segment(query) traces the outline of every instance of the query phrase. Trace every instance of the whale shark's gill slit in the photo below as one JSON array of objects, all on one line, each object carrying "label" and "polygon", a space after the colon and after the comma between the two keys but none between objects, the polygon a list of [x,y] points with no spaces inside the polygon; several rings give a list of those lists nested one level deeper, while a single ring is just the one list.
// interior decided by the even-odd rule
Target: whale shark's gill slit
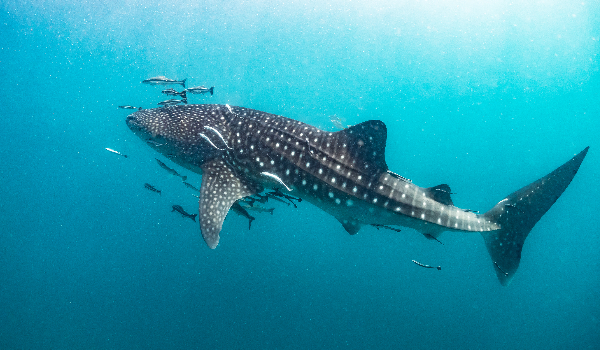
[{"label": "whale shark's gill slit", "polygon": [[209,126],[205,126],[205,129],[211,130],[214,133],[219,137],[225,146],[225,147],[229,149],[234,149],[230,147],[229,147],[227,143],[224,139],[222,135],[219,131],[214,128]]},{"label": "whale shark's gill slit", "polygon": [[311,155],[314,155],[314,153],[311,147],[310,142],[308,138],[306,138],[305,141],[307,144],[308,150]]},{"label": "whale shark's gill slit", "polygon": [[216,149],[221,151],[225,151],[227,149],[222,149],[216,146],[207,136],[202,133],[197,134],[206,140],[206,141],[210,143],[210,145]]},{"label": "whale shark's gill slit", "polygon": [[266,172],[261,172],[261,175],[266,176],[275,180],[284,186],[287,190],[291,192],[292,191],[290,187],[289,187],[276,175]]}]

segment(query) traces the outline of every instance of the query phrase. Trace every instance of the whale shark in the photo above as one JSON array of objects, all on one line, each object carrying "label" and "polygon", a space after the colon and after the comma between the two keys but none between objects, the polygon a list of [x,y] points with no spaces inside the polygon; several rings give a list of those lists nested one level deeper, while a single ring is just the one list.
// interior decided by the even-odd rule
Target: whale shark
[{"label": "whale shark", "polygon": [[223,222],[229,210],[236,201],[269,189],[279,189],[307,201],[335,217],[349,234],[356,234],[363,225],[396,225],[411,228],[430,238],[437,239],[443,231],[480,232],[491,259],[491,264],[501,284],[509,285],[519,266],[523,245],[530,231],[561,195],[573,179],[588,151],[587,147],[558,168],[530,184],[508,195],[483,214],[454,206],[450,186],[446,184],[430,187],[419,187],[410,180],[389,170],[385,158],[387,131],[385,123],[378,120],[370,120],[336,132],[329,132],[296,120],[248,108],[215,104],[200,104],[138,110],[126,118],[127,126],[148,145],[183,167],[202,175],[198,212],[201,235],[212,250],[217,247]]}]

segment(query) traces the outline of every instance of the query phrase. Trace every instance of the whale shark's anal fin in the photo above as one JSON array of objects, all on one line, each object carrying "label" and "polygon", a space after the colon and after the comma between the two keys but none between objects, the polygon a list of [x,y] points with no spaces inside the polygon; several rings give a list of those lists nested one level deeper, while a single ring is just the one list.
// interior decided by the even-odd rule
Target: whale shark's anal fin
[{"label": "whale shark's anal fin", "polygon": [[521,253],[524,242],[533,227],[558,199],[573,179],[588,151],[589,147],[587,147],[573,158],[549,174],[511,194],[497,204],[481,217],[498,224],[502,229],[482,233],[487,248],[493,263],[498,279],[502,285],[508,285],[512,279],[520,263]]},{"label": "whale shark's anal fin", "polygon": [[339,218],[336,219],[341,223],[343,227],[350,235],[354,235],[358,233],[358,232],[362,226],[363,225],[359,222],[354,220],[350,220]]},{"label": "whale shark's anal fin", "polygon": [[215,159],[206,163],[201,166],[203,172],[199,204],[199,217],[201,233],[208,246],[212,249],[216,248],[219,242],[219,236],[223,222],[230,208],[234,202],[244,197],[260,192],[259,185],[253,183],[236,175],[226,163],[221,159]]}]

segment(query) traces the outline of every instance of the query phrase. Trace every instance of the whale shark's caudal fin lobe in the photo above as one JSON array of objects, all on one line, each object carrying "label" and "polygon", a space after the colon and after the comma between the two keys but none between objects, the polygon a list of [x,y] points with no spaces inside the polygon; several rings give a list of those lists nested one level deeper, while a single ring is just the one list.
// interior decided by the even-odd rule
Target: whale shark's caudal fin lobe
[{"label": "whale shark's caudal fin lobe", "polygon": [[220,159],[216,159],[206,163],[201,166],[203,172],[200,198],[199,202],[200,226],[201,232],[204,239],[208,246],[212,249],[216,248],[219,242],[219,236],[223,222],[230,208],[234,202],[244,197],[260,192],[258,185],[249,182],[239,177]]},{"label": "whale shark's caudal fin lobe", "polygon": [[556,201],[568,186],[577,172],[590,147],[587,147],[573,158],[549,174],[511,194],[497,204],[481,217],[497,224],[502,228],[498,230],[481,232],[500,283],[505,286],[510,283],[519,265],[523,244],[529,233],[534,226]]}]

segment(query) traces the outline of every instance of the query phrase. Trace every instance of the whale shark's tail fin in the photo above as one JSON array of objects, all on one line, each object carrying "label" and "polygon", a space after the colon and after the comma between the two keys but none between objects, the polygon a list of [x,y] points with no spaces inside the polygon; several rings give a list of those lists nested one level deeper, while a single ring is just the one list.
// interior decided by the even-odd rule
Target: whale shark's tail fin
[{"label": "whale shark's tail fin", "polygon": [[498,278],[501,284],[505,286],[509,284],[519,265],[521,256],[522,247],[527,236],[534,226],[556,201],[568,186],[577,172],[590,147],[586,148],[567,162],[549,174],[513,193],[508,196],[483,215],[485,219],[498,224],[502,228],[494,231],[481,232],[494,266]]}]

